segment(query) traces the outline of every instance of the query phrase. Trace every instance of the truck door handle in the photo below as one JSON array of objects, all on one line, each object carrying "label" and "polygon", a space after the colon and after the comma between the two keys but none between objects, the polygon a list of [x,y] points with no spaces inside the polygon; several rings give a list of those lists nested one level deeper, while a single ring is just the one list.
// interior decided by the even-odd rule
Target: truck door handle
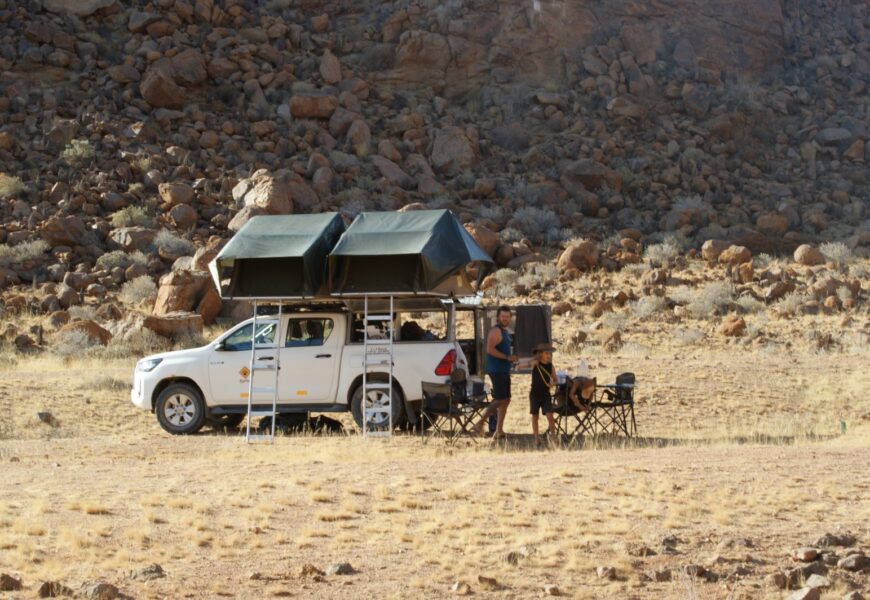
[{"label": "truck door handle", "polygon": [[314,357],[316,358],[330,358],[331,356],[331,354],[319,354]]},{"label": "truck door handle", "polygon": [[274,357],[270,356],[266,356],[262,357],[258,357],[258,360],[267,361],[275,360],[274,359]]}]

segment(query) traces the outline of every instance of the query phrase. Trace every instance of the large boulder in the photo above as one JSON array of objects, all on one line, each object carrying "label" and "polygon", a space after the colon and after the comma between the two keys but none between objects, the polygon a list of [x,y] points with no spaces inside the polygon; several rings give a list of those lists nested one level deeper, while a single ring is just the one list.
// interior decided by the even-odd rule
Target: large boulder
[{"label": "large boulder", "polygon": [[795,251],[793,256],[796,263],[806,266],[812,266],[824,264],[825,258],[819,249],[809,244],[801,244]]},{"label": "large boulder", "polygon": [[255,206],[270,214],[289,214],[293,212],[294,206],[290,187],[285,181],[266,172],[258,172],[254,177],[240,181],[232,191],[234,198],[243,206],[250,207]]},{"label": "large boulder", "polygon": [[144,317],[142,324],[144,328],[148,329],[161,336],[173,339],[190,336],[198,336],[202,334],[203,330],[203,319],[201,315],[189,312],[175,312],[164,315],[148,315]]},{"label": "large boulder", "polygon": [[131,252],[136,250],[143,251],[147,251],[153,246],[157,232],[152,229],[135,226],[133,227],[124,227],[112,230],[109,234],[109,240],[115,245],[126,252]]},{"label": "large boulder", "polygon": [[49,219],[44,223],[40,232],[42,238],[52,247],[61,246],[76,246],[81,244],[86,231],[85,223],[78,217],[74,216],[68,216],[64,217],[53,217]]},{"label": "large boulder", "polygon": [[620,191],[622,186],[622,179],[620,175],[606,166],[591,159],[583,159],[575,161],[560,163],[560,182],[565,189],[574,196],[578,196],[579,188],[583,190],[592,191],[598,190],[605,186],[609,187],[613,191]]},{"label": "large boulder", "polygon": [[227,229],[232,232],[236,233],[252,218],[256,216],[269,214],[266,210],[256,205],[249,206],[246,206],[234,215],[227,225]]},{"label": "large boulder", "polygon": [[154,315],[165,315],[173,312],[184,311],[192,311],[198,304],[211,284],[211,279],[208,273],[200,271],[177,270],[169,273],[161,278],[153,311]]},{"label": "large boulder", "polygon": [[372,162],[384,178],[389,184],[398,186],[404,188],[409,188],[414,184],[414,180],[394,162],[377,154],[372,157]]},{"label": "large boulder", "polygon": [[432,166],[437,172],[453,175],[459,174],[477,164],[479,158],[476,144],[468,137],[463,129],[458,127],[448,127],[437,131],[430,158]]},{"label": "large boulder", "polygon": [[114,4],[116,0],[43,0],[42,7],[49,12],[57,13],[68,14],[78,17],[85,17]]},{"label": "large boulder", "polygon": [[482,250],[487,253],[490,257],[495,258],[497,252],[502,243],[502,241],[498,234],[483,225],[468,223],[464,227]]},{"label": "large boulder", "polygon": [[185,86],[191,86],[199,84],[205,81],[208,75],[205,60],[200,50],[193,48],[189,48],[170,58],[172,62],[174,80],[179,84]]},{"label": "large boulder", "polygon": [[328,119],[335,111],[338,106],[338,100],[335,96],[329,95],[307,94],[295,94],[290,101],[290,112],[293,117],[302,118],[309,118]]},{"label": "large boulder", "polygon": [[731,246],[731,243],[727,241],[714,239],[711,239],[704,242],[701,249],[701,254],[703,259],[709,262],[717,262],[720,256],[727,248]]},{"label": "large boulder", "polygon": [[190,185],[182,182],[168,182],[158,184],[158,191],[165,204],[171,207],[181,204],[186,204],[190,203],[194,196],[194,190]]},{"label": "large boulder", "polygon": [[718,260],[719,263],[725,265],[738,265],[751,260],[752,254],[750,250],[744,246],[732,245],[719,254]]},{"label": "large boulder", "polygon": [[558,259],[557,266],[560,271],[564,272],[576,269],[582,271],[594,269],[598,264],[599,254],[598,246],[593,242],[589,241],[581,241],[572,245],[565,249]]},{"label": "large boulder", "polygon": [[112,337],[111,333],[92,320],[79,320],[68,323],[59,330],[60,335],[76,332],[82,332],[95,344],[106,345],[110,341]]},{"label": "large boulder", "polygon": [[145,101],[152,106],[160,108],[181,108],[184,103],[185,94],[183,88],[176,83],[171,65],[162,61],[157,61],[146,70],[140,82],[139,89]]}]

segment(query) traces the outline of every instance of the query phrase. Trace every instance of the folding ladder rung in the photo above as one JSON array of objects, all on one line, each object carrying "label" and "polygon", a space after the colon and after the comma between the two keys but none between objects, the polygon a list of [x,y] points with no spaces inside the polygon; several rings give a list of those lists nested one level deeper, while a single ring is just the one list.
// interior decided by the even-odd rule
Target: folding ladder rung
[{"label": "folding ladder rung", "polygon": [[277,414],[271,410],[253,410],[248,413],[248,417],[273,417]]},{"label": "folding ladder rung", "polygon": [[391,364],[391,360],[383,360],[379,361],[367,360],[364,363],[365,366],[386,366]]},{"label": "folding ladder rung", "polygon": [[259,393],[274,393],[276,388],[272,387],[252,387],[252,392],[256,394]]},{"label": "folding ladder rung", "polygon": [[367,382],[365,386],[367,390],[389,390],[391,386],[387,383],[383,383]]},{"label": "folding ladder rung", "polygon": [[272,364],[273,365],[259,365],[255,364],[252,370],[255,371],[275,371],[276,369],[276,365]]},{"label": "folding ladder rung", "polygon": [[377,322],[392,321],[392,315],[369,315],[364,318],[366,322],[372,321],[370,322]]},{"label": "folding ladder rung", "polygon": [[389,339],[384,339],[379,338],[375,339],[367,339],[367,345],[372,346],[389,346],[393,341]]}]

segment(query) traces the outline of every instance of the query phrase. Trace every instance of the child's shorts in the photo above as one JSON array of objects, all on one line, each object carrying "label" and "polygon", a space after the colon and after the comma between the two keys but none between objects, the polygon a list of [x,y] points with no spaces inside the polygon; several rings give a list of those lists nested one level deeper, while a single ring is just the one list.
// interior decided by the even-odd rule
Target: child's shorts
[{"label": "child's shorts", "polygon": [[545,414],[554,412],[554,410],[550,396],[537,397],[530,394],[529,398],[530,402],[530,414],[537,415],[541,412]]}]

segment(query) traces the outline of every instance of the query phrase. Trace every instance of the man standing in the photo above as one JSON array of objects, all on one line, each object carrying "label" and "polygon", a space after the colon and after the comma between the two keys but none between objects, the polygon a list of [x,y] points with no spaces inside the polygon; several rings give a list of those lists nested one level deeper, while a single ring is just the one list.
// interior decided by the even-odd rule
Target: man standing
[{"label": "man standing", "polygon": [[503,427],[507,409],[511,399],[511,371],[513,363],[517,363],[517,356],[511,354],[512,344],[512,338],[507,329],[512,317],[511,309],[506,306],[502,306],[497,309],[496,324],[488,333],[486,345],[486,372],[491,381],[493,402],[484,413],[481,419],[475,426],[475,432],[480,434],[485,423],[494,410],[498,412],[496,430],[494,435],[496,439],[505,437]]}]

